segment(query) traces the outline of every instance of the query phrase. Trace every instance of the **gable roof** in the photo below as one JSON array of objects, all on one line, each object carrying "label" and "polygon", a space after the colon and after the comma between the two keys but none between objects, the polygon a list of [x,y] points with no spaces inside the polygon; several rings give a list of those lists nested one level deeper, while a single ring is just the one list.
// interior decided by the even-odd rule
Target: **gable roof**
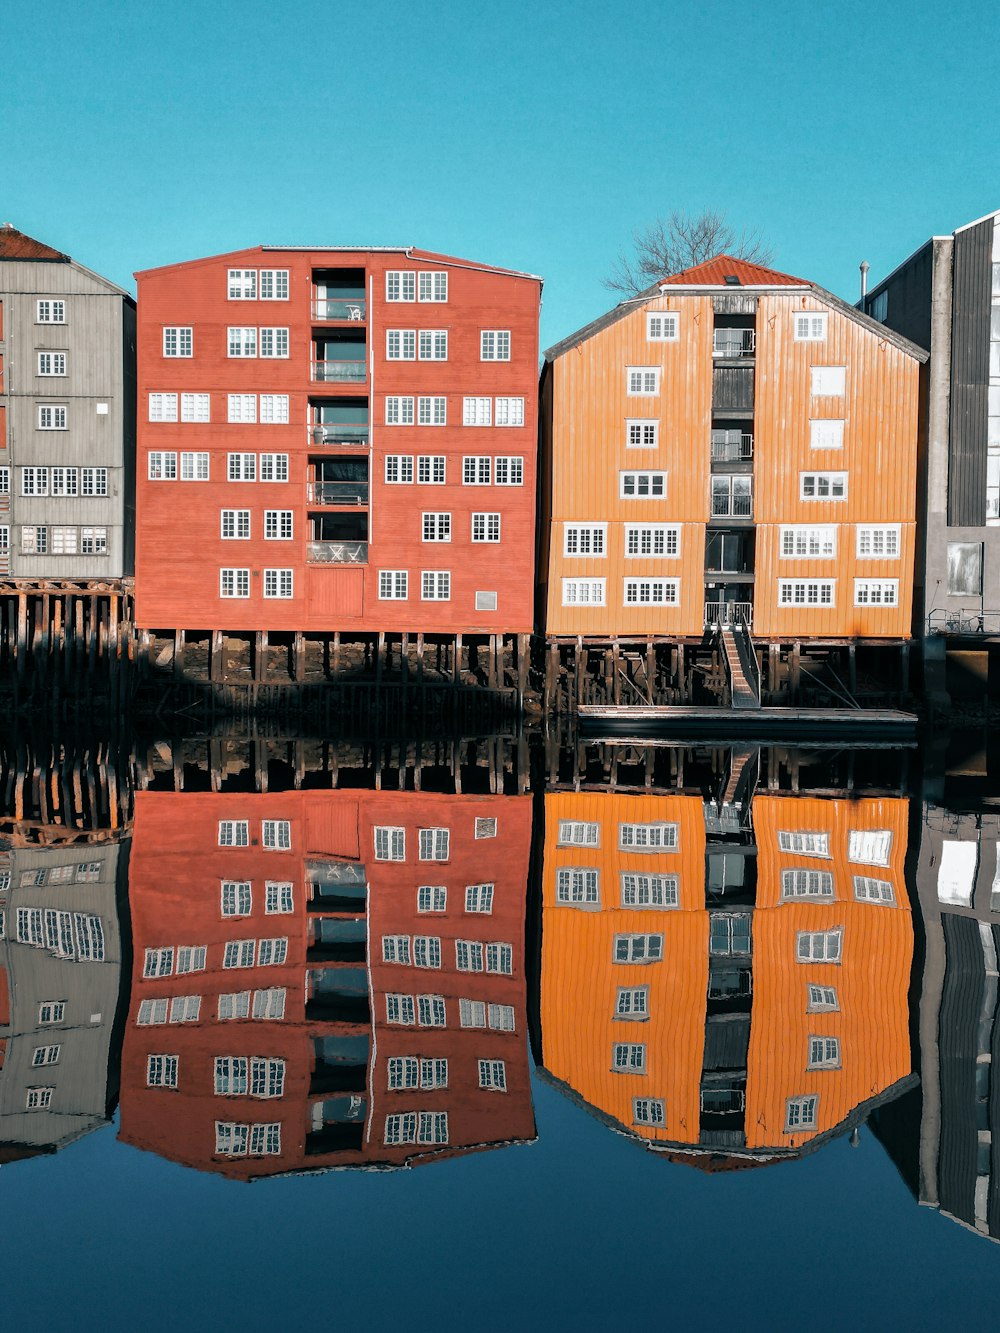
[{"label": "gable roof", "polygon": [[728,277],[738,277],[740,286],[808,286],[812,285],[805,280],[732,256],[721,254],[699,264],[663,278],[656,288],[665,285],[719,286],[727,287],[737,285],[726,282]]},{"label": "gable roof", "polygon": [[19,231],[8,221],[0,225],[0,260],[21,260],[71,263],[69,256]]}]

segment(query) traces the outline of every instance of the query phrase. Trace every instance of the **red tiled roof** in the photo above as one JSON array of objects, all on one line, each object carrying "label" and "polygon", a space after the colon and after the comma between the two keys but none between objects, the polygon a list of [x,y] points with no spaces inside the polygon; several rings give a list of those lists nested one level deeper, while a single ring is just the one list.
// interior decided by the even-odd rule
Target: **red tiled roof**
[{"label": "red tiled roof", "polygon": [[70,262],[69,256],[24,234],[7,222],[0,226],[0,260],[32,260]]},{"label": "red tiled roof", "polygon": [[666,277],[661,280],[665,284],[725,286],[727,276],[737,276],[741,286],[810,286],[807,281],[748,261],[723,254],[675,274]]}]

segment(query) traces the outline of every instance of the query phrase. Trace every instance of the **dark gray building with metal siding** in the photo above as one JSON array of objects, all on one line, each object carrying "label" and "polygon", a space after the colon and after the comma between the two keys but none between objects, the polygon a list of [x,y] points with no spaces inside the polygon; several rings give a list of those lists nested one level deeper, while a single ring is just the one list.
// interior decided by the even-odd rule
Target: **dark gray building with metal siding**
[{"label": "dark gray building with metal siding", "polygon": [[[868,314],[929,349],[931,355],[923,386],[921,421],[921,505],[923,534],[918,548],[914,610],[916,635],[923,640],[927,686],[942,690],[948,649],[987,650],[991,641],[1000,643],[1000,211],[966,225],[949,236],[934,237],[865,295],[864,308]],[[977,667],[985,675],[989,661],[983,656]]]}]

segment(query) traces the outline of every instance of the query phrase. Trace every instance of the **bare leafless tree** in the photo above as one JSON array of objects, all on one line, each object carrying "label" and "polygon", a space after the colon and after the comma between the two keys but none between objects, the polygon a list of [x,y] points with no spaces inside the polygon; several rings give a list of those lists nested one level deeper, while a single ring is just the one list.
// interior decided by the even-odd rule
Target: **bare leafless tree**
[{"label": "bare leafless tree", "polygon": [[737,231],[722,212],[706,209],[696,215],[675,211],[634,232],[632,254],[621,252],[613,272],[603,280],[605,287],[628,296],[639,293],[667,275],[698,264],[724,253],[766,266],[772,259],[772,252],[758,229]]}]

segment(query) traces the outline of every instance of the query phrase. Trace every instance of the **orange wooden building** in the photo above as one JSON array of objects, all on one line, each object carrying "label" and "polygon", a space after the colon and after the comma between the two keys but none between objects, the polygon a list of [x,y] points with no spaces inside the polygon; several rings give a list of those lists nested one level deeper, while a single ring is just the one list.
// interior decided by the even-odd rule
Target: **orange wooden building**
[{"label": "orange wooden building", "polygon": [[401,1165],[535,1138],[528,1068],[524,957],[524,895],[530,838],[530,799],[339,790],[274,794],[138,793],[131,865],[134,977],[122,1060],[121,1139],[190,1166],[243,1179],[334,1166]]},{"label": "orange wooden building", "polygon": [[722,255],[678,274],[617,307],[545,352],[541,394],[540,612],[548,639],[700,641],[707,631],[743,618],[759,643],[901,641],[910,636],[916,508],[918,377],[926,353],[815,284]]},{"label": "orange wooden building", "polygon": [[907,998],[914,932],[903,874],[908,802],[902,799],[840,800],[761,795],[752,800],[752,821],[736,841],[710,834],[699,797],[566,792],[545,796],[540,1013],[543,1067],[554,1080],[617,1128],[660,1150],[721,1153],[752,1160],[786,1156],[857,1123],[871,1106],[900,1092],[911,1072]]}]

